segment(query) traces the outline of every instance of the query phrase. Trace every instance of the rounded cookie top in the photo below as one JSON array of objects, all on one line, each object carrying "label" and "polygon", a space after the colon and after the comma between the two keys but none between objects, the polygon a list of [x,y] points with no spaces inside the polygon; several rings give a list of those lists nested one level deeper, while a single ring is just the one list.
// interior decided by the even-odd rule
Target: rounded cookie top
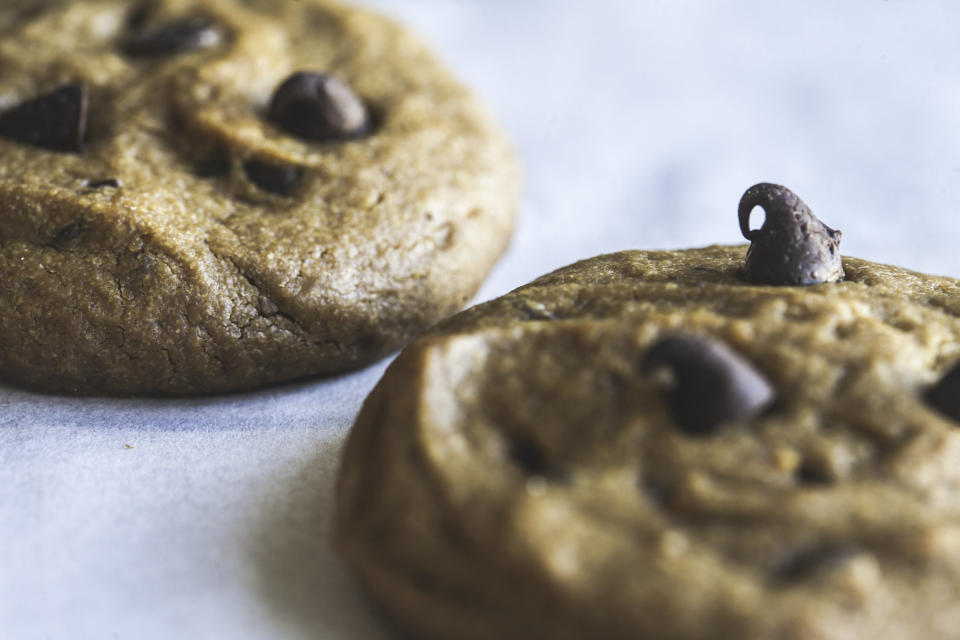
[{"label": "rounded cookie top", "polygon": [[[929,391],[960,355],[960,282],[844,257],[841,281],[804,287],[751,284],[744,277],[745,248],[717,246],[685,251],[630,251],[586,260],[549,274],[501,298],[457,314],[407,347],[368,398],[347,443],[338,489],[337,543],[375,598],[406,627],[427,638],[851,638],[954,637],[960,603],[960,423],[931,406]],[[682,407],[705,407],[729,386],[745,390],[744,375],[754,387],[745,404],[708,428],[688,429]],[[684,386],[682,368],[650,366],[684,360],[723,372],[716,384]]]},{"label": "rounded cookie top", "polygon": [[195,393],[230,390],[357,366],[380,357],[465,303],[504,248],[512,228],[517,191],[517,169],[512,149],[487,114],[416,39],[382,17],[322,0],[170,0],[146,2],[48,0],[6,3],[0,11],[0,151],[0,282],[0,374],[4,379],[50,390],[91,393]]}]

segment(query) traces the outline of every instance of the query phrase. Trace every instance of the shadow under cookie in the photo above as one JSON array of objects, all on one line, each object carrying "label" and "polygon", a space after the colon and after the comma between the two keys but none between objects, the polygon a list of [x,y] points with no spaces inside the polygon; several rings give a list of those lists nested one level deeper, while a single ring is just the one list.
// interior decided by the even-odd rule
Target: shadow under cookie
[{"label": "shadow under cookie", "polygon": [[287,485],[274,488],[284,493],[282,499],[262,505],[261,513],[250,533],[247,545],[254,574],[255,586],[265,604],[290,638],[347,637],[366,640],[396,638],[372,603],[367,600],[331,547],[333,503],[333,488],[341,447],[328,442],[318,457],[290,473]]}]

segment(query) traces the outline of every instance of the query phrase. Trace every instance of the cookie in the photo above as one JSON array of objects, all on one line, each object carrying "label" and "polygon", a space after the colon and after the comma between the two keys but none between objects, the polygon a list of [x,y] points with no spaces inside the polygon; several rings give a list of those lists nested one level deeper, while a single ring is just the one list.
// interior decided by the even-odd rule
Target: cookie
[{"label": "cookie", "polygon": [[[404,349],[366,401],[346,445],[337,494],[336,543],[371,594],[403,628],[425,638],[624,638],[729,639],[953,638],[960,610],[960,371],[952,368],[960,355],[960,282],[839,255],[840,234],[817,221],[802,202],[782,187],[760,184],[746,193],[740,219],[753,247],[724,246],[678,251],[628,251],[580,261],[442,323]],[[751,231],[748,220],[755,203],[767,210],[763,227]]]},{"label": "cookie", "polygon": [[187,394],[226,391],[355,367],[383,356],[466,303],[509,240],[517,196],[517,167],[512,148],[481,106],[415,38],[382,17],[322,0],[168,0],[153,2],[34,0],[5,3],[1,9],[0,152],[0,376],[7,381],[59,392],[126,394]]}]

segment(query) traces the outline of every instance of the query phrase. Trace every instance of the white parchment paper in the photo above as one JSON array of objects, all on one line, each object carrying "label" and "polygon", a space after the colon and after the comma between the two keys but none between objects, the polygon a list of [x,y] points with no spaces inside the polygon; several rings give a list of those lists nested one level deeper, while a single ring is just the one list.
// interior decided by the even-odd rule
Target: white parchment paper
[{"label": "white parchment paper", "polygon": [[[843,253],[960,277],[960,43],[960,2],[888,0],[814,1],[551,0],[368,0],[421,33],[490,106],[511,133],[526,166],[526,187],[520,223],[511,250],[495,270],[479,297],[490,298],[575,259],[627,248],[672,248],[741,241],[734,216],[740,194],[755,181],[782,182],[796,191],[828,225],[844,230]],[[332,492],[340,448],[359,406],[386,366],[385,362],[352,374],[236,395],[190,400],[113,400],[43,396],[0,386],[0,637],[17,639],[288,638],[391,638],[329,546]]]}]

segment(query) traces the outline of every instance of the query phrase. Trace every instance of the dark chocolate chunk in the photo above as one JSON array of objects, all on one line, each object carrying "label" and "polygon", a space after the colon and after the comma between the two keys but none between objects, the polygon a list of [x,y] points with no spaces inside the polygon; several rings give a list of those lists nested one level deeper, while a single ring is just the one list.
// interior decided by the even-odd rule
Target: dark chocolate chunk
[{"label": "dark chocolate chunk", "polygon": [[54,151],[69,152],[79,152],[82,148],[87,122],[87,93],[84,83],[68,83],[52,91],[22,103],[0,114],[0,137]]},{"label": "dark chocolate chunk", "polygon": [[725,421],[752,417],[768,406],[774,399],[773,389],[763,376],[743,358],[721,343],[713,339],[689,334],[676,334],[662,338],[650,347],[641,364],[642,371],[648,375],[665,369],[671,378],[666,397],[674,421],[681,430],[691,435],[707,435],[712,433]]},{"label": "dark chocolate chunk", "polygon": [[781,581],[792,583],[812,578],[817,575],[827,573],[841,567],[858,554],[858,549],[851,545],[828,545],[811,548],[787,557],[780,565],[774,568],[774,576]]},{"label": "dark chocolate chunk", "polygon": [[77,238],[84,232],[86,225],[81,221],[75,221],[63,227],[55,232],[52,240],[52,244],[57,247],[64,245]]},{"label": "dark chocolate chunk", "polygon": [[119,179],[112,177],[93,180],[85,180],[85,186],[91,189],[112,188],[120,188],[122,184]]},{"label": "dark chocolate chunk", "polygon": [[300,183],[304,173],[304,168],[295,165],[270,163],[257,160],[249,160],[243,164],[243,168],[248,178],[256,185],[264,191],[281,195],[291,195]]},{"label": "dark chocolate chunk", "polygon": [[836,474],[830,469],[820,460],[808,458],[802,462],[793,475],[799,484],[810,486],[825,486],[834,483],[837,479]]},{"label": "dark chocolate chunk", "polygon": [[510,440],[509,447],[509,453],[512,459],[527,473],[532,475],[545,476],[548,472],[548,468],[545,457],[543,453],[535,442],[528,438],[522,437],[515,437]]},{"label": "dark chocolate chunk", "polygon": [[[809,285],[841,281],[844,275],[839,250],[841,232],[828,227],[815,217],[805,203],[786,187],[768,183],[761,183],[749,188],[742,197],[738,211],[740,228],[745,238],[751,241],[743,274],[746,280],[760,284],[783,285]],[[755,206],[764,208],[765,218],[762,226],[754,231],[750,229],[750,215]]]},{"label": "dark chocolate chunk", "polygon": [[120,48],[127,55],[133,57],[156,57],[169,56],[217,46],[224,40],[225,30],[215,21],[205,16],[190,16],[153,24],[150,24],[141,18],[139,26],[126,35],[120,42]]},{"label": "dark chocolate chunk", "polygon": [[957,363],[926,393],[927,402],[940,412],[955,422],[960,423],[960,363]]},{"label": "dark chocolate chunk", "polygon": [[364,104],[347,85],[333,76],[309,72],[297,72],[288,77],[275,91],[271,99],[268,115],[270,120],[287,131],[299,137],[310,140],[329,140],[355,137],[365,133],[369,125],[369,116]]}]

